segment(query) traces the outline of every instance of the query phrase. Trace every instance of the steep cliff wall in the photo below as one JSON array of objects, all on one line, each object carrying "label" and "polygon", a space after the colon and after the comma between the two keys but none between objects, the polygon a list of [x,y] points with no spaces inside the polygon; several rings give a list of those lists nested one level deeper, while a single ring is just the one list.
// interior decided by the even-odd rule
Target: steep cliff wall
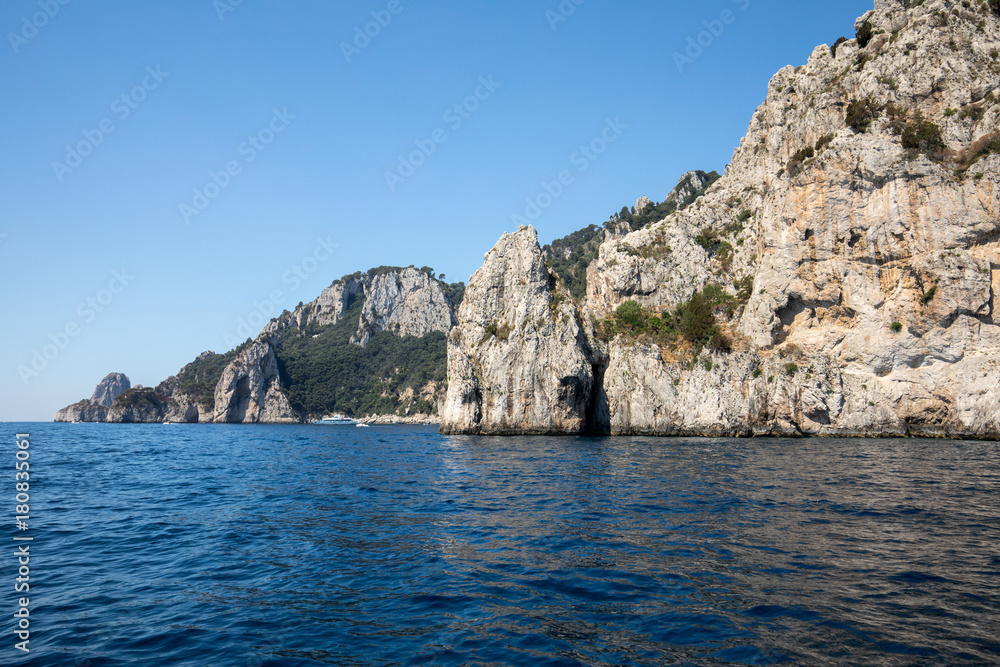
[{"label": "steep cliff wall", "polygon": [[[1000,18],[988,6],[933,0],[923,3],[877,0],[875,9],[857,22],[871,26],[873,37],[815,49],[804,66],[778,72],[724,176],[691,206],[628,235],[609,235],[589,269],[583,321],[594,322],[589,341],[578,348],[604,378],[595,392],[607,407],[607,420],[598,430],[620,433],[948,434],[987,437],[1000,436],[1000,328],[993,321],[994,296],[1000,284],[1000,146],[997,133],[1000,116]],[[673,333],[693,292],[713,288],[712,314],[724,343],[712,346]],[[474,420],[449,400],[445,421],[452,431],[509,432],[507,421]],[[479,321],[462,310],[452,340],[472,341]],[[486,358],[469,343],[448,350],[474,368]],[[509,369],[513,378],[531,374],[531,359],[515,358]],[[616,309],[634,300],[643,315],[626,321]],[[514,394],[514,413],[524,405]]]},{"label": "steep cliff wall", "polygon": [[55,413],[53,421],[58,422],[103,422],[107,420],[109,411],[116,398],[131,387],[131,382],[125,374],[119,373],[110,373],[101,380],[96,387],[90,399],[84,399],[62,409]]},{"label": "steep cliff wall", "polygon": [[426,273],[412,268],[407,268],[399,271],[376,275],[366,287],[364,307],[360,317],[358,329],[350,342],[364,346],[369,341],[372,335],[380,331],[390,331],[400,335],[423,336],[433,331],[449,332],[454,323],[453,307],[441,288],[441,284]]},{"label": "steep cliff wall", "polygon": [[262,333],[252,344],[247,347],[225,368],[215,390],[213,421],[221,423],[291,423],[299,421],[281,389],[277,362],[274,352],[277,336]]},{"label": "steep cliff wall", "polygon": [[443,413],[442,432],[537,433],[586,431],[595,381],[585,335],[576,309],[565,288],[559,289],[554,275],[547,270],[534,228],[522,227],[515,235],[505,234],[486,256],[484,264],[471,279],[458,316],[462,326],[452,330],[448,345],[448,392]]},{"label": "steep cliff wall", "polygon": [[105,421],[109,423],[157,423],[165,421],[165,417],[168,410],[168,398],[152,388],[137,386],[122,393],[109,410]]},{"label": "steep cliff wall", "polygon": [[310,325],[321,326],[336,324],[343,316],[355,299],[364,295],[367,280],[359,276],[346,276],[322,291],[316,299],[274,319],[263,328],[262,333],[271,334],[288,327],[303,329]]}]

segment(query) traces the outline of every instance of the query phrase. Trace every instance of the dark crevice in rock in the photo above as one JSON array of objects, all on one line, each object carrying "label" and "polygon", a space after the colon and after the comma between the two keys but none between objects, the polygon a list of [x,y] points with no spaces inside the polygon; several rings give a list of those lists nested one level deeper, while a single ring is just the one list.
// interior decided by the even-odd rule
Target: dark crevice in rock
[{"label": "dark crevice in rock", "polygon": [[797,316],[806,310],[806,305],[803,300],[794,296],[789,298],[787,304],[776,312],[776,314],[780,320],[783,326],[790,326],[794,321]]},{"label": "dark crevice in rock", "polygon": [[245,375],[239,379],[231,398],[227,411],[225,421],[229,423],[239,423],[243,421],[246,415],[250,400],[249,377]]},{"label": "dark crevice in rock", "polygon": [[[981,314],[980,319],[983,323],[992,325],[995,321],[995,300],[996,294],[991,283],[990,297],[988,303],[989,310],[988,314],[982,315]],[[1000,264],[990,262],[991,278],[1000,269]]]},{"label": "dark crevice in rock", "polygon": [[586,432],[593,434],[610,434],[610,412],[608,398],[604,386],[604,379],[607,366],[607,362],[592,363],[593,384],[586,411]]}]

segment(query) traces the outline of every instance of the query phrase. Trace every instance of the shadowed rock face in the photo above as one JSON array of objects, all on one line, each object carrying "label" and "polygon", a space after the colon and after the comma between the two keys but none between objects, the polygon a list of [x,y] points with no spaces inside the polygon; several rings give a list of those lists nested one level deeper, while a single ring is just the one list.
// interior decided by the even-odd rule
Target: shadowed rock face
[{"label": "shadowed rock face", "polygon": [[90,400],[105,407],[111,407],[118,396],[123,392],[131,387],[130,379],[124,374],[115,372],[107,375],[97,386]]},{"label": "shadowed rock face", "polygon": [[256,341],[244,350],[225,369],[215,389],[215,413],[212,421],[224,423],[290,423],[300,421],[281,390],[277,362],[274,353],[274,337],[262,334]]},{"label": "shadowed rock face", "polygon": [[[832,53],[827,46],[818,47],[801,68],[787,67],[776,74],[724,176],[690,206],[629,235],[607,238],[588,271],[587,298],[581,306],[583,338],[559,358],[580,357],[594,365],[591,406],[606,405],[606,430],[615,433],[906,435],[1000,436],[1000,331],[992,314],[1000,276],[1000,153],[980,150],[1000,127],[1000,16],[975,2],[964,10],[941,0],[913,3],[877,0],[875,10],[858,20],[871,21],[877,34],[864,49],[851,39]],[[462,307],[449,350],[450,391],[445,423],[448,431],[512,432],[510,418],[538,404],[519,379],[546,377],[542,358],[478,342],[484,318],[471,304]],[[589,336],[591,319],[600,320],[631,299],[655,313],[673,309],[710,282],[720,285],[734,298],[744,277],[749,283],[730,313],[715,313],[735,346],[729,354],[662,349],[650,340],[620,335],[607,343]],[[500,260],[512,242],[504,237],[469,285],[467,294],[491,294],[491,285],[507,272],[507,283],[538,281],[534,273],[518,274],[527,258]],[[572,414],[581,399],[570,391],[568,404],[557,400],[529,423],[558,425],[557,414]],[[919,115],[937,127],[946,150],[912,142]],[[533,302],[526,294],[510,288],[491,309],[503,313]],[[853,102],[872,100],[866,131],[845,122]],[[486,391],[505,409],[502,415],[481,408]]]}]

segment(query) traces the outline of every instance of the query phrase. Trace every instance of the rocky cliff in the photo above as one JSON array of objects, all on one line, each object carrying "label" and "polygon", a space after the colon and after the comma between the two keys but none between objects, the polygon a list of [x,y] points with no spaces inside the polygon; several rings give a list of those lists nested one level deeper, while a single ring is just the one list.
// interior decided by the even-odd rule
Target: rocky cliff
[{"label": "rocky cliff", "polygon": [[[109,407],[85,400],[57,412],[55,421],[273,423],[298,422],[331,411],[350,411],[353,404],[373,415],[394,415],[398,418],[429,419],[443,396],[445,380],[445,336],[455,321],[453,301],[460,301],[464,284],[446,284],[434,277],[432,269],[382,267],[340,278],[313,300],[268,322],[258,337],[223,355],[207,352],[153,389],[139,387],[119,394]],[[105,397],[113,391],[111,374],[94,393]],[[343,348],[362,349],[371,344],[377,349],[351,357]],[[302,393],[307,390],[320,395],[317,400],[304,400]],[[356,396],[367,391],[379,400]]]},{"label": "rocky cliff", "polygon": [[380,331],[391,331],[399,335],[423,336],[433,331],[448,332],[454,324],[455,315],[451,304],[437,280],[424,272],[409,267],[396,272],[379,274],[365,288],[365,301],[356,334],[352,337],[351,342],[363,346],[369,341],[372,335]]},{"label": "rocky cliff", "polygon": [[[214,422],[258,422],[281,423],[316,418],[326,412],[355,411],[341,405],[320,407],[332,401],[310,400],[316,396],[303,397],[303,384],[316,394],[316,383],[338,382],[338,377],[316,378],[314,366],[304,360],[319,358],[333,370],[331,355],[320,351],[327,342],[325,335],[348,324],[354,327],[348,343],[363,348],[381,331],[395,336],[424,338],[435,332],[446,334],[455,322],[452,294],[459,286],[446,284],[434,278],[430,269],[382,267],[340,278],[313,301],[283,314],[268,324],[254,342],[227,366],[216,388]],[[426,409],[419,418],[428,418],[430,412],[436,412],[436,380],[429,388],[426,381],[418,386],[399,384],[373,368],[374,377],[367,379],[372,386],[386,385],[384,399],[371,414],[396,413],[399,409],[405,417],[419,404]],[[322,395],[349,401],[351,392],[340,392],[323,387]],[[394,366],[406,366],[406,360],[399,359]]]},{"label": "rocky cliff", "polygon": [[129,379],[125,374],[116,372],[106,375],[96,387],[90,401],[106,407],[110,407],[118,396],[123,392],[131,387],[131,383]]},{"label": "rocky cliff", "polygon": [[[1000,328],[993,321],[994,296],[1000,285],[1000,105],[1000,18],[989,4],[877,0],[874,10],[856,22],[857,38],[815,49],[804,66],[778,71],[723,177],[691,205],[627,233],[608,234],[587,270],[586,293],[577,319],[587,334],[569,351],[566,337],[542,339],[534,355],[512,355],[507,376],[476,374],[477,369],[503,367],[493,350],[477,341],[483,314],[463,306],[448,351],[452,379],[442,427],[447,432],[511,432],[511,420],[475,408],[487,386],[507,414],[520,414],[534,404],[523,378],[545,379],[544,360],[557,356],[592,371],[579,373],[579,387],[595,378],[589,399],[570,392],[533,421],[549,425],[589,402],[594,419],[566,421],[568,433],[582,428],[613,433],[904,435],[1000,436]],[[490,259],[468,286],[470,295],[488,289],[500,275],[534,265],[533,230],[522,230],[497,245],[526,248],[515,260]],[[510,290],[495,311],[515,311],[526,295]]]},{"label": "rocky cliff", "polygon": [[699,170],[688,172],[681,177],[677,185],[668,195],[664,202],[670,209],[679,210],[686,208],[705,193],[709,187],[721,177],[715,172],[708,173]]},{"label": "rocky cliff", "polygon": [[299,421],[282,391],[278,373],[278,366],[274,351],[278,338],[275,334],[264,333],[245,349],[225,368],[215,389],[213,421],[223,423],[291,423]]},{"label": "rocky cliff", "polygon": [[534,228],[523,227],[514,235],[505,234],[486,256],[484,265],[472,277],[458,316],[461,326],[453,329],[448,342],[448,392],[443,413],[450,424],[461,423],[470,431],[487,430],[494,433],[542,433],[575,432],[587,429],[595,380],[585,334],[577,311],[565,287],[560,287],[545,265]]},{"label": "rocky cliff", "polygon": [[114,404],[116,398],[132,386],[132,383],[124,373],[108,373],[97,385],[92,396],[88,399],[84,399],[66,407],[56,413],[52,420],[59,422],[101,422],[107,420],[109,408]]},{"label": "rocky cliff", "polygon": [[54,422],[102,422],[106,420],[111,407],[118,396],[131,387],[131,382],[125,374],[119,373],[110,373],[101,380],[96,387],[90,399],[85,399],[64,408],[55,413]]},{"label": "rocky cliff", "polygon": [[101,422],[105,421],[108,413],[107,407],[84,398],[83,400],[61,409],[55,413],[53,421],[58,422]]},{"label": "rocky cliff", "polygon": [[[192,362],[183,367],[177,375],[169,377],[154,388],[137,387],[129,388],[130,382],[127,377],[119,373],[110,374],[96,387],[94,395],[105,395],[110,391],[116,395],[110,405],[105,406],[91,399],[78,402],[57,412],[53,421],[63,422],[154,423],[163,422],[190,423],[213,421],[214,389],[222,370],[236,355],[237,350],[225,355],[205,351]],[[119,392],[114,388],[125,386],[124,390]]]},{"label": "rocky cliff", "polygon": [[281,317],[273,319],[263,328],[261,334],[272,334],[289,327],[304,329],[308,326],[323,326],[335,324],[342,318],[350,305],[360,296],[364,295],[366,279],[357,274],[337,280],[314,300],[298,307],[292,312],[285,312]]}]

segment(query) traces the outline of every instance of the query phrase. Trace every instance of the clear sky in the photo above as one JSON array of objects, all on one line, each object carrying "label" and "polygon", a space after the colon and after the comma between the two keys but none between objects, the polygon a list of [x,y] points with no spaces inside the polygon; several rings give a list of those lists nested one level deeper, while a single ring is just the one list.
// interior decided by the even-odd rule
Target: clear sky
[{"label": "clear sky", "polygon": [[[106,0],[5,0],[0,6],[0,254],[2,322],[0,420],[50,420],[54,411],[89,394],[107,372],[124,371],[135,384],[155,385],[206,349],[223,352],[246,335],[240,320],[257,325],[275,295],[277,310],[310,300],[339,276],[379,265],[430,266],[451,281],[466,281],[501,234],[517,228],[512,215],[529,213],[543,243],[606,218],[643,195],[661,201],[685,170],[723,170],[778,68],[804,63],[814,46],[853,34],[853,21],[873,6],[871,0],[708,0],[695,3],[660,0],[337,0]],[[704,46],[679,66],[675,56],[699,38]]]}]

